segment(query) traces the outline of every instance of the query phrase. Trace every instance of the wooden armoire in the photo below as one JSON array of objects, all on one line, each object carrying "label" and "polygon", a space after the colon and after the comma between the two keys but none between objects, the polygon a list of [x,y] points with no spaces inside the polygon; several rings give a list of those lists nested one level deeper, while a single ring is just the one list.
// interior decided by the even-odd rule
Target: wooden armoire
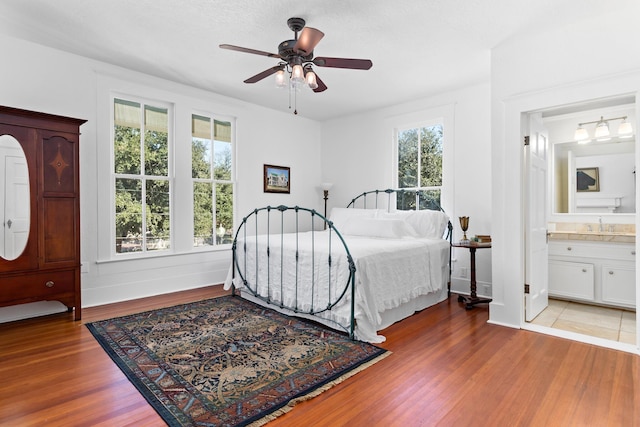
[{"label": "wooden armoire", "polygon": [[[79,320],[81,316],[80,253],[79,155],[79,143],[80,127],[84,120],[0,106],[0,135],[10,135],[18,141],[26,158],[29,185],[29,227],[24,250],[11,261],[0,257],[0,306],[4,306],[39,301],[61,301],[70,311],[75,310],[74,319]],[[4,212],[0,212],[3,227],[7,227],[9,222],[4,216]]]}]

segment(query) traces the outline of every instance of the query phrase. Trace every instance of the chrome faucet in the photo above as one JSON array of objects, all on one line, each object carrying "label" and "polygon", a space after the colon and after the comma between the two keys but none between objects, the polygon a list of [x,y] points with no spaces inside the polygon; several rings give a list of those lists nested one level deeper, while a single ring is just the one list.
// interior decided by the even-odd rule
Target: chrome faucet
[{"label": "chrome faucet", "polygon": [[604,232],[604,228],[603,224],[602,217],[599,217],[599,232]]}]

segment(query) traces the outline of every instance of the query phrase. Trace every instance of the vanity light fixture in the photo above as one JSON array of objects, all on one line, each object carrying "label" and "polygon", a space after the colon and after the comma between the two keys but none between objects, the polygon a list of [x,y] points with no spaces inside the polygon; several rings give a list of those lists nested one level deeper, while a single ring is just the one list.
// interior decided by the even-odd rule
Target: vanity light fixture
[{"label": "vanity light fixture", "polygon": [[621,123],[619,126],[618,131],[618,136],[621,138],[631,138],[633,133],[633,129],[631,123],[626,121],[626,117]]},{"label": "vanity light fixture", "polygon": [[628,138],[632,137],[633,129],[630,123],[626,121],[627,116],[604,119],[602,115],[599,120],[587,122],[579,123],[574,135],[574,139],[580,143],[588,143],[590,140],[589,132],[582,126],[590,124],[596,124],[594,132],[594,136],[597,141],[606,141],[610,139],[609,121],[622,120],[618,128],[617,136],[621,138]]}]

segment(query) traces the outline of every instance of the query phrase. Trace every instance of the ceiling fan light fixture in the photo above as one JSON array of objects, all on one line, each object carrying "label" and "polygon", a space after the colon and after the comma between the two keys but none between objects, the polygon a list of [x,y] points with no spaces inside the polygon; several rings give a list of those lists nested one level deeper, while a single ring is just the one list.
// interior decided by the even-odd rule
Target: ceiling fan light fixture
[{"label": "ceiling fan light fixture", "polygon": [[302,66],[299,64],[295,64],[292,68],[291,78],[291,82],[296,86],[304,84],[305,80],[304,79],[304,72]]},{"label": "ceiling fan light fixture", "polygon": [[318,88],[317,80],[316,78],[316,74],[311,70],[309,68],[305,75],[305,82],[309,88],[313,90],[314,89]]},{"label": "ceiling fan light fixture", "polygon": [[277,71],[275,75],[275,79],[276,87],[281,88],[286,87],[287,84],[286,79],[285,73],[283,69],[281,69]]}]

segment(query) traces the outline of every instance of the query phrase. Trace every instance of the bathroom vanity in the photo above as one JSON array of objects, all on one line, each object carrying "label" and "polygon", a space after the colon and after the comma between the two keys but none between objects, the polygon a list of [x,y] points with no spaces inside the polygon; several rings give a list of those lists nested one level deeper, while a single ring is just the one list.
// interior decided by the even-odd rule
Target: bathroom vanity
[{"label": "bathroom vanity", "polygon": [[549,236],[549,295],[557,297],[603,305],[635,309],[635,278],[635,235],[628,233],[606,233],[552,232]]}]

